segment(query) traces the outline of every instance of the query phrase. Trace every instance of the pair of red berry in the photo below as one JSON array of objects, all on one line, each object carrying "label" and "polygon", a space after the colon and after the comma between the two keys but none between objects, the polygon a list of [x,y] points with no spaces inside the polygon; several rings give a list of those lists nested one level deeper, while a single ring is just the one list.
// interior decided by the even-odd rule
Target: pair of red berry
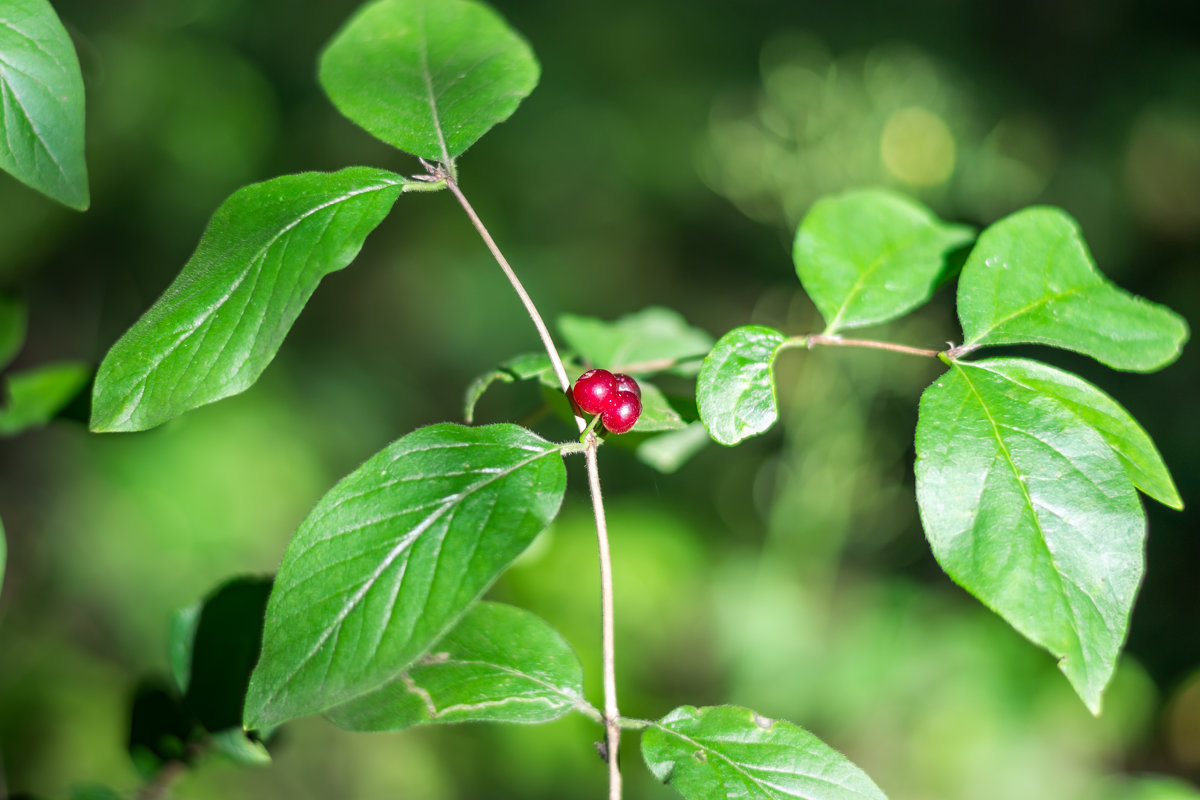
[{"label": "pair of red berry", "polygon": [[641,391],[635,379],[625,374],[615,374],[603,369],[592,369],[583,373],[576,381],[571,392],[574,402],[582,412],[592,415],[599,414],[606,429],[615,434],[626,433],[634,427],[641,413]]}]

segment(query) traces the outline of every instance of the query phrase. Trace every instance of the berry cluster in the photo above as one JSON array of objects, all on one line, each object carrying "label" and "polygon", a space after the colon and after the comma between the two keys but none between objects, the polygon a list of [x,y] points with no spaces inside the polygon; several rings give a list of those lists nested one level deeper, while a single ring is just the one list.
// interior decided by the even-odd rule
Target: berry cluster
[{"label": "berry cluster", "polygon": [[613,434],[624,434],[633,428],[641,413],[641,391],[635,379],[625,374],[615,374],[603,369],[591,369],[582,374],[575,383],[571,392],[574,402],[582,412],[592,415],[599,414],[605,428]]}]

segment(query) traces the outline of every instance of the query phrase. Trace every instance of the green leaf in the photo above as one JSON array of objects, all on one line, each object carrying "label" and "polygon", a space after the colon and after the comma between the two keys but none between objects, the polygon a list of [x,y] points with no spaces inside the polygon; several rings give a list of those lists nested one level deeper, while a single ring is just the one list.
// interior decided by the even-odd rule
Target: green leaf
[{"label": "green leaf", "polygon": [[368,234],[384,219],[407,182],[388,171],[366,168],[349,168],[333,173],[306,173],[278,178],[239,189],[218,208],[192,257],[169,288],[111,349],[99,367],[94,391],[91,426],[94,431],[135,431],[152,427],[192,409],[238,393],[251,386],[274,357],[282,341],[322,277],[348,265],[359,252]]},{"label": "green leaf", "polygon": [[46,424],[78,395],[88,380],[91,371],[86,365],[71,362],[40,366],[7,376],[9,401],[7,406],[0,411],[0,436],[11,436]]},{"label": "green leaf", "polygon": [[1083,353],[1114,369],[1144,372],[1158,369],[1176,360],[1189,333],[1184,319],[1169,309],[1126,292],[1100,275],[1088,250],[1076,222],[1059,208],[1039,207],[1022,210],[992,225],[981,234],[962,271],[958,288],[958,312],[967,345],[1044,344]]},{"label": "green leaf", "polygon": [[993,359],[981,362],[975,362],[975,366],[993,371],[1031,391],[1053,397],[1091,427],[1106,440],[1122,463],[1129,478],[1136,487],[1151,497],[1173,508],[1182,509],[1183,504],[1166,465],[1148,434],[1116,401],[1093,385],[1074,375],[1033,360],[1021,359]]},{"label": "green leaf", "polygon": [[252,677],[245,710],[246,727],[256,728],[328,710],[393,682],[456,624],[465,611],[556,515],[565,490],[565,468],[557,446],[516,425],[494,425],[475,428],[443,423],[417,430],[390,445],[336,485],[317,505],[289,543],[268,604],[261,657]]},{"label": "green leaf", "polygon": [[800,281],[827,323],[826,333],[885,322],[901,316],[927,301],[938,284],[951,252],[969,243],[975,234],[971,228],[943,223],[923,205],[887,190],[855,190],[816,202],[799,225],[792,252]]},{"label": "green leaf", "polygon": [[558,327],[569,346],[593,366],[636,375],[667,371],[688,375],[695,374],[695,365],[679,362],[699,361],[712,346],[712,338],[703,330],[689,326],[684,318],[675,311],[660,307],[650,307],[610,322],[591,317],[566,314],[559,318]]},{"label": "green leaf", "polygon": [[641,393],[642,411],[632,431],[638,433],[649,433],[680,430],[688,426],[659,389],[652,384],[643,381],[638,383]]},{"label": "green leaf", "polygon": [[74,209],[85,210],[90,202],[84,154],[84,88],[80,67],[70,38],[48,0],[5,0],[0,21],[0,167],[28,186]]},{"label": "green leaf", "polygon": [[27,318],[25,304],[15,298],[0,296],[0,369],[8,366],[20,351],[23,345],[27,326]]},{"label": "green leaf", "polygon": [[348,704],[326,713],[326,717],[343,729],[361,731],[399,730],[422,723],[494,722],[537,723],[552,721],[577,708],[599,715],[583,698],[583,670],[578,658],[561,636],[537,616],[513,606],[482,602],[473,606],[456,626],[421,659],[396,680]]},{"label": "green leaf", "polygon": [[492,127],[508,118],[537,85],[541,70],[528,44],[486,5],[458,0],[379,0],[358,10],[329,44],[320,58],[319,80],[326,93],[341,113],[381,140],[414,155],[447,163],[470,147]]},{"label": "green leaf", "polygon": [[497,382],[510,383],[515,381],[536,378],[543,379],[548,375],[556,389],[559,385],[548,356],[544,353],[540,353],[521,355],[513,358],[494,369],[476,378],[467,389],[464,398],[464,420],[469,424],[474,423],[474,410],[479,400],[491,385]]},{"label": "green leaf", "polygon": [[662,473],[669,474],[677,470],[708,444],[709,437],[702,423],[693,422],[679,430],[666,432],[646,439],[635,448],[637,458]]},{"label": "green leaf", "polygon": [[1109,442],[1069,406],[1022,383],[1006,374],[1004,361],[958,362],[922,394],[916,436],[916,489],[922,521],[935,556],[947,574],[1026,637],[1059,657],[1059,666],[1090,710],[1099,714],[1102,692],[1111,679],[1142,573],[1145,524],[1143,510],[1124,467]]},{"label": "green leaf", "polygon": [[683,705],[645,730],[641,744],[643,756],[652,774],[690,800],[787,800],[885,800],[885,796],[863,771],[804,729],[785,721],[765,718],[748,709],[732,706],[697,708]]},{"label": "green leaf", "polygon": [[749,437],[764,432],[774,424],[778,416],[772,367],[775,358],[787,340],[782,333],[769,327],[753,325],[736,328],[723,336],[703,361],[697,381],[697,399],[701,419],[710,436],[719,443],[731,446]]}]

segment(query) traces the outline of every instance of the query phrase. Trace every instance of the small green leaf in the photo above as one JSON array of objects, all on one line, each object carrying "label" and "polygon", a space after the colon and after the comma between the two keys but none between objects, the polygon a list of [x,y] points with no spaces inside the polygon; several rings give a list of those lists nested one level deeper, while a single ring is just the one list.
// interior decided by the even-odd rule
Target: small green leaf
[{"label": "small green leaf", "polygon": [[457,625],[406,673],[380,689],[324,714],[335,724],[347,730],[364,731],[398,730],[422,723],[496,722],[539,723],[557,719],[574,709],[595,710],[583,699],[583,670],[577,656],[559,634],[537,616],[513,606],[481,602],[472,607]]},{"label": "small green leaf", "polygon": [[796,234],[793,255],[800,281],[827,323],[826,333],[880,323],[899,317],[929,300],[945,268],[949,254],[970,242],[975,232],[964,226],[943,223],[924,206],[907,198],[882,189],[852,191],[818,201],[807,213]]},{"label": "small green leaf", "polygon": [[387,171],[366,168],[349,168],[333,173],[307,173],[282,177],[239,189],[218,208],[192,257],[169,288],[111,349],[99,367],[94,391],[91,426],[94,431],[134,431],[150,428],[195,408],[238,393],[251,386],[274,357],[282,341],[323,276],[349,265],[370,233],[387,214],[408,181]]},{"label": "small green leaf", "polygon": [[0,436],[11,436],[46,424],[76,397],[87,382],[90,372],[86,365],[72,362],[44,365],[7,376],[9,400],[8,405],[0,411]]},{"label": "small green leaf", "polygon": [[922,394],[916,436],[916,489],[921,518],[935,557],[949,576],[1001,616],[1020,633],[1059,658],[1059,666],[1090,710],[1099,714],[1102,692],[1111,679],[1143,570],[1144,513],[1125,467],[1109,442],[1069,406],[1004,374],[1005,363],[957,363]]},{"label": "small green leaf", "polygon": [[695,366],[712,345],[712,338],[705,331],[688,325],[685,319],[675,311],[660,307],[650,307],[610,322],[591,317],[567,314],[559,318],[558,327],[569,346],[591,365],[612,371],[640,375],[666,371],[687,375],[695,374]]},{"label": "small green leaf", "polygon": [[736,328],[723,336],[704,360],[697,381],[697,399],[701,419],[710,436],[719,443],[730,446],[767,430],[774,424],[778,416],[772,367],[775,358],[787,340],[782,333],[769,327],[752,325]]},{"label": "small green leaf", "polygon": [[238,727],[229,728],[213,733],[211,737],[215,749],[236,763],[248,766],[259,766],[271,763],[271,757],[265,745]]},{"label": "small green leaf", "polygon": [[5,0],[0,19],[0,167],[28,186],[69,207],[83,211],[90,203],[84,152],[84,88],[80,67],[70,38],[48,0]]},{"label": "small green leaf", "polygon": [[341,113],[381,140],[414,155],[449,163],[499,122],[506,120],[537,85],[541,70],[528,44],[486,5],[458,0],[377,0],[358,11],[327,46],[320,59],[319,80],[326,93]]},{"label": "small green leaf", "polygon": [[807,731],[787,721],[767,719],[750,710],[734,706],[698,707],[682,706],[645,730],[640,747],[649,770],[661,781],[670,785],[689,800],[886,800],[885,795],[860,768]]},{"label": "small green leaf", "polygon": [[1151,497],[1173,508],[1182,509],[1182,501],[1165,463],[1148,434],[1116,401],[1093,385],[1074,375],[1033,360],[1021,359],[993,359],[981,362],[975,362],[975,366],[993,371],[1031,391],[1053,397],[1094,429],[1107,441],[1123,464],[1129,478],[1136,487]]},{"label": "small green leaf", "polygon": [[535,378],[544,379],[547,375],[553,381],[552,385],[557,388],[558,383],[548,356],[534,353],[515,357],[496,368],[476,378],[467,389],[464,398],[464,420],[469,424],[474,423],[474,410],[479,400],[491,385],[497,382],[510,383],[515,381]]},{"label": "small green leaf", "polygon": [[478,597],[556,515],[565,490],[565,471],[559,447],[514,424],[477,427],[441,424],[420,429],[397,440],[336,485],[317,505],[289,543],[268,604],[261,657],[252,677],[245,709],[246,727],[257,728],[335,708],[392,682],[450,630]]},{"label": "small green leaf", "polygon": [[642,381],[639,385],[641,392],[642,411],[632,431],[638,433],[649,433],[679,430],[685,428],[687,424],[659,389],[652,384]]},{"label": "small green leaf", "polygon": [[20,351],[24,343],[27,321],[25,304],[15,298],[0,296],[0,369],[8,366]]},{"label": "small green leaf", "polygon": [[1114,369],[1143,372],[1156,370],[1176,360],[1189,333],[1184,319],[1169,309],[1128,293],[1104,278],[1097,269],[1075,221],[1058,208],[1039,207],[1022,210],[985,229],[961,272],[958,289],[958,312],[967,345],[1044,344],[1083,353]]},{"label": "small green leaf", "polygon": [[663,433],[646,439],[638,445],[635,452],[638,459],[664,474],[673,473],[700,451],[709,442],[709,437],[702,423],[692,422],[682,429]]}]

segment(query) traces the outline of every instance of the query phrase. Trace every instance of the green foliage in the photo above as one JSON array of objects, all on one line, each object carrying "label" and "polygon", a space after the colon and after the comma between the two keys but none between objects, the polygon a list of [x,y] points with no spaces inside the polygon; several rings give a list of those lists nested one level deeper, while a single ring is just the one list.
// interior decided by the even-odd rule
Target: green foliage
[{"label": "green foliage", "polygon": [[565,471],[558,447],[517,426],[504,424],[473,428],[444,424],[420,429],[394,442],[336,485],[317,505],[287,547],[267,608],[262,654],[251,681],[244,714],[247,727],[258,728],[335,708],[397,679],[459,620],[473,602],[556,515],[565,489]]},{"label": "green foliage", "polygon": [[826,335],[843,329],[861,327],[896,319],[927,301],[946,270],[945,262],[950,253],[972,241],[972,229],[939,221],[926,207],[905,197],[884,190],[862,190],[849,192],[815,202],[805,217],[795,236],[793,255],[800,282],[827,322]]},{"label": "green foliage", "polygon": [[687,800],[721,800],[725,798],[752,798],[756,800],[884,800],[885,796],[862,770],[805,730],[787,721],[767,719],[748,709],[731,706],[697,708],[684,705],[648,727],[642,737],[642,755],[655,777],[677,789]]},{"label": "green foliage", "polygon": [[344,729],[364,731],[397,730],[424,723],[453,723],[473,721],[520,723],[540,723],[556,719],[577,708],[599,715],[583,698],[583,670],[578,658],[559,634],[535,615],[509,605],[481,602],[473,606],[456,626],[407,672],[380,689],[326,713],[326,717]]},{"label": "green foliage", "polygon": [[91,370],[85,365],[73,362],[43,365],[9,375],[5,379],[9,402],[0,412],[0,436],[11,436],[46,424],[52,419],[74,398],[78,395],[90,376]]},{"label": "green foliage", "polygon": [[142,318],[113,346],[99,367],[94,391],[91,426],[94,431],[134,431],[150,428],[198,406],[241,392],[254,383],[271,360],[321,278],[348,265],[358,253],[367,235],[380,223],[408,182],[382,169],[350,168],[334,173],[307,173],[277,178],[238,190],[216,211],[195,252],[178,277]]},{"label": "green foliage", "polygon": [[567,343],[588,365],[636,375],[650,374],[669,370],[693,375],[695,370],[680,362],[698,361],[712,347],[713,339],[705,332],[689,325],[679,313],[662,307],[649,307],[638,312],[626,315],[612,322],[571,314],[561,315],[557,324]]},{"label": "green foliage", "polygon": [[1088,355],[1114,369],[1144,372],[1157,370],[1176,360],[1189,334],[1185,321],[1171,310],[1130,294],[1112,284],[1099,273],[1074,220],[1057,208],[1037,207],[1018,212],[985,229],[962,270],[958,290],[958,312],[967,345],[1038,343],[1064,348]]},{"label": "green foliage", "polygon": [[6,367],[16,356],[20,351],[24,342],[27,322],[25,304],[15,298],[0,296],[0,369]]},{"label": "green foliage", "polygon": [[537,378],[544,384],[553,388],[559,387],[549,358],[544,352],[517,356],[505,362],[498,367],[476,378],[467,388],[464,399],[464,420],[469,424],[473,423],[475,408],[478,402],[490,386],[497,382],[509,383]]},{"label": "green foliage", "polygon": [[449,164],[492,127],[508,118],[539,81],[540,67],[526,43],[493,11],[484,5],[460,0],[378,0],[363,7],[332,40],[321,56],[319,74],[321,85],[340,112],[378,138],[413,155]]},{"label": "green foliage", "polygon": [[763,326],[744,326],[733,330],[723,336],[704,360],[697,381],[697,396],[700,415],[709,434],[715,441],[730,446],[770,428],[778,418],[772,367],[776,357],[785,344],[785,336],[777,330]]},{"label": "green foliage", "polygon": [[6,0],[0,26],[0,168],[32,188],[74,209],[85,210],[90,202],[84,154],[84,86],[77,57],[67,32],[47,0]]}]

